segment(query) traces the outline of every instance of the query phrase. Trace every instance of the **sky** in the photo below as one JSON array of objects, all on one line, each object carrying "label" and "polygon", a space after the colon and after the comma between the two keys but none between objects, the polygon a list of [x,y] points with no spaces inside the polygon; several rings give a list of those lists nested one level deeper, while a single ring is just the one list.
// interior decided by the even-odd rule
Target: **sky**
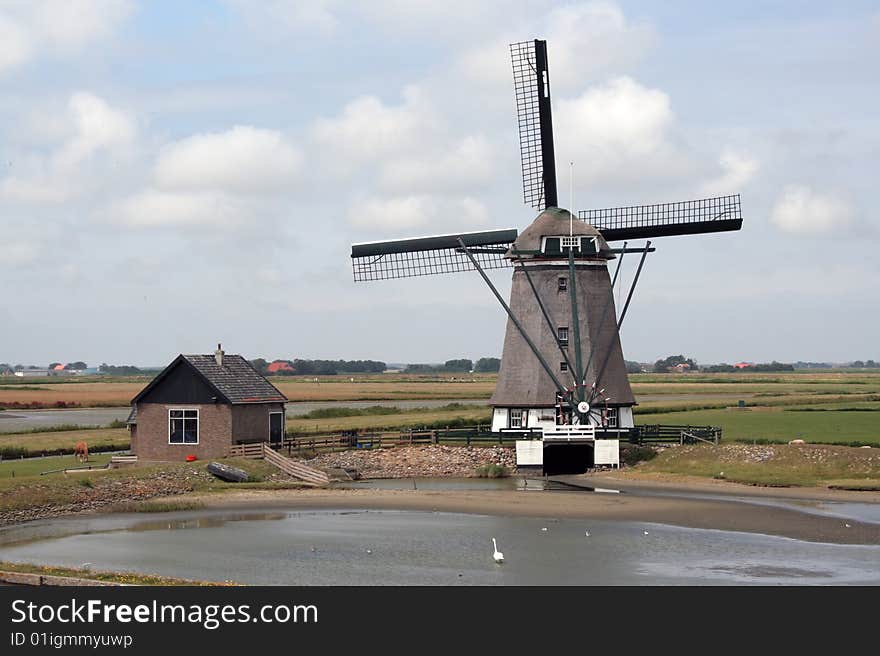
[{"label": "sky", "polygon": [[[740,192],[745,223],[741,232],[656,239],[621,332],[626,359],[649,362],[679,352],[704,362],[880,359],[880,220],[869,208],[880,178],[880,11],[875,2],[620,2],[484,1],[200,0],[0,0],[0,362],[44,365],[53,361],[158,366],[181,353],[209,353],[222,341],[225,351],[253,358],[341,358],[417,363],[500,355],[507,317],[475,272],[355,285],[351,272],[350,243],[466,231],[526,227],[536,215],[523,202],[509,42],[547,38],[561,204],[579,209],[665,202]],[[510,292],[510,270],[490,274],[503,294]],[[634,275],[636,256],[622,265],[622,294]]]}]

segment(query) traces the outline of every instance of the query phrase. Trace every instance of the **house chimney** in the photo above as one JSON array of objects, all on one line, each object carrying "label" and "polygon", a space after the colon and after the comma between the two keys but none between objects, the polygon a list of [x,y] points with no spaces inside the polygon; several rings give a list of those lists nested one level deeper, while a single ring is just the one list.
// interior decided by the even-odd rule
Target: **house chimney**
[{"label": "house chimney", "polygon": [[223,360],[224,352],[221,348],[221,344],[218,342],[218,347],[214,354],[217,365],[223,367]]}]

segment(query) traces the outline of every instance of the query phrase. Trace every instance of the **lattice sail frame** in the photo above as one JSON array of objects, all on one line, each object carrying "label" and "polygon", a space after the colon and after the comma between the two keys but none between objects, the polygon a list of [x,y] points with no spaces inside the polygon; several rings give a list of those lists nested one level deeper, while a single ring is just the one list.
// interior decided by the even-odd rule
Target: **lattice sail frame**
[{"label": "lattice sail frame", "polygon": [[354,281],[358,282],[405,278],[476,270],[471,261],[457,242],[461,238],[482,269],[510,268],[514,264],[504,256],[517,237],[517,231],[513,229],[483,232],[364,244],[352,245],[352,262]]},{"label": "lattice sail frame", "polygon": [[536,41],[527,41],[511,44],[510,48],[513,72],[520,143],[524,202],[536,209],[544,209],[545,196],[541,125],[539,104],[540,98],[536,62]]},{"label": "lattice sail frame", "polygon": [[742,219],[740,196],[736,194],[711,198],[658,204],[587,210],[578,212],[578,218],[597,228],[606,240],[630,239],[736,230],[741,227]]}]

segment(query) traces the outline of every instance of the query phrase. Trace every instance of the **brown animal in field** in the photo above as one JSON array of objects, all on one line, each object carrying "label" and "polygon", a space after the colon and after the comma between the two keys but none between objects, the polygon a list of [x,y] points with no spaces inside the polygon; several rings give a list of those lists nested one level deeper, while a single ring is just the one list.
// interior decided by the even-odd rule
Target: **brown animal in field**
[{"label": "brown animal in field", "polygon": [[77,459],[82,462],[88,462],[89,458],[88,449],[87,445],[85,441],[81,441],[76,443],[74,450],[74,454]]}]

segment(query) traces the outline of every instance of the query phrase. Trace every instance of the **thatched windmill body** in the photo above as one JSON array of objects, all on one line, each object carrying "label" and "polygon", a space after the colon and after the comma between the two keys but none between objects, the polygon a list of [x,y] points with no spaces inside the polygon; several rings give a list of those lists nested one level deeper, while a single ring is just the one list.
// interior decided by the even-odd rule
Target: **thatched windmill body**
[{"label": "thatched windmill body", "polygon": [[[654,251],[649,240],[641,248],[627,248],[627,242],[658,237],[738,230],[743,222],[738,195],[664,204],[582,211],[576,216],[558,207],[546,41],[536,40],[511,45],[519,128],[525,202],[542,211],[522,233],[515,229],[463,233],[353,245],[351,254],[356,282],[477,270],[509,315],[497,387],[490,403],[493,407],[493,430],[554,429],[561,427],[592,427],[606,434],[624,432],[633,426],[632,409],[636,402],[628,381],[619,332],[648,252]],[[625,253],[639,253],[639,265],[622,308],[616,309],[612,290]],[[502,267],[514,267],[510,304],[504,300],[484,271]],[[616,258],[618,262],[612,277],[607,264]],[[611,247],[608,242],[623,242],[622,247]]]}]

